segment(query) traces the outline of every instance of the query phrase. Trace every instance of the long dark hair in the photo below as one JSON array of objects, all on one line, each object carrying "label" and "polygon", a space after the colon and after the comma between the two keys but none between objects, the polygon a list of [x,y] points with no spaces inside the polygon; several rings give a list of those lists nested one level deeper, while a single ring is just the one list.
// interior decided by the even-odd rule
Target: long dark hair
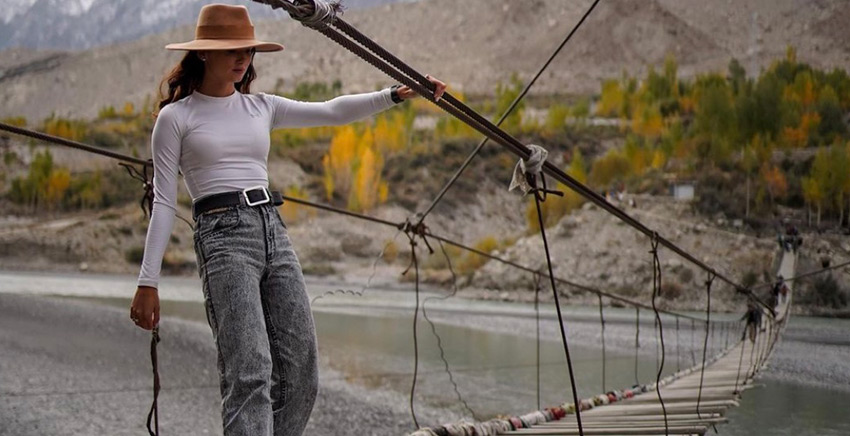
[{"label": "long dark hair", "polygon": [[[175,102],[189,95],[201,85],[204,77],[204,64],[198,56],[196,51],[188,51],[184,56],[161,81],[158,89],[160,97],[160,101],[158,107],[152,115],[156,117],[161,109],[168,104]],[[257,76],[253,64],[253,55],[256,51],[252,51],[251,61],[241,81],[234,84],[237,91],[246,94],[250,93],[250,84]],[[167,85],[167,91],[163,93],[163,85]]]}]

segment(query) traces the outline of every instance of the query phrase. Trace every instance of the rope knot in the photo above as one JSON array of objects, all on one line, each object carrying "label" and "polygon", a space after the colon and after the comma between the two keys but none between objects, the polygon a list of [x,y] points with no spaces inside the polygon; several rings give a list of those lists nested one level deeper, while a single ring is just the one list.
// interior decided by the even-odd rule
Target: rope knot
[{"label": "rope knot", "polygon": [[648,252],[657,258],[660,235],[655,231],[654,230],[651,236],[651,250]]},{"label": "rope knot", "polygon": [[708,271],[708,277],[705,283],[707,290],[708,293],[710,293],[713,282],[717,276],[716,272],[712,271]]},{"label": "rope knot", "polygon": [[434,251],[427,239],[426,236],[428,232],[428,226],[421,221],[419,221],[415,224],[409,219],[402,223],[397,227],[407,235],[411,242],[411,245],[416,246],[415,238],[416,236],[420,237],[427,247],[431,255]]},{"label": "rope knot", "polygon": [[295,20],[301,22],[303,26],[314,28],[326,27],[336,19],[337,14],[342,15],[344,8],[340,1],[333,1],[327,2],[323,0],[253,0],[259,3],[263,3],[268,5],[275,9],[282,8]]},{"label": "rope knot", "polygon": [[410,219],[407,219],[406,221],[398,226],[399,230],[403,231],[409,240],[411,248],[411,262],[408,266],[401,274],[404,275],[413,267],[416,262],[416,258],[415,247],[417,246],[416,237],[420,237],[428,249],[430,254],[434,254],[434,251],[425,235],[428,233],[428,227],[421,220],[416,223],[412,223]]},{"label": "rope knot", "polygon": [[148,177],[148,168],[153,168],[153,163],[152,159],[148,159],[148,165],[144,165],[141,172],[135,167],[125,163],[118,163],[127,170],[131,178],[142,182],[143,194],[139,204],[146,217],[152,214],[152,209],[154,197],[153,189],[154,189],[152,177]]},{"label": "rope knot", "polygon": [[[547,195],[552,194],[560,196],[565,195],[560,191],[547,189],[545,175],[541,172],[549,152],[544,148],[534,144],[530,144],[529,147],[531,153],[528,158],[519,160],[515,167],[509,189],[511,191],[518,188],[522,191],[523,195],[533,193],[538,200],[545,201]],[[542,182],[542,188],[538,187],[537,180],[538,174]]]}]

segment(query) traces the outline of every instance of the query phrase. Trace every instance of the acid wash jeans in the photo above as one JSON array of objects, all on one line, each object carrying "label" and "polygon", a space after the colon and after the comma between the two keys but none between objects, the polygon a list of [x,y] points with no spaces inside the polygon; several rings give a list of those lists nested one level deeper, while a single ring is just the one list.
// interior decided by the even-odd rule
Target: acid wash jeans
[{"label": "acid wash jeans", "polygon": [[222,403],[222,421],[225,436],[285,436],[302,435],[314,404],[318,389],[317,348],[315,329],[301,268],[277,208],[270,203],[250,207],[243,205],[208,211],[197,218],[194,235],[194,245],[203,286],[206,314],[217,347]]}]

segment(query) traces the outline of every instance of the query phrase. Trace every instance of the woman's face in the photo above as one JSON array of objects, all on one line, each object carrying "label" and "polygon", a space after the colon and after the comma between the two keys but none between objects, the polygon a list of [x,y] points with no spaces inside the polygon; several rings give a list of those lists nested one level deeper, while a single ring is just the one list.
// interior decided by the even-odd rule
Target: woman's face
[{"label": "woman's face", "polygon": [[242,49],[218,50],[199,51],[199,57],[206,59],[205,64],[205,77],[212,77],[217,81],[235,83],[240,82],[252,61],[255,50],[254,48],[246,48]]}]

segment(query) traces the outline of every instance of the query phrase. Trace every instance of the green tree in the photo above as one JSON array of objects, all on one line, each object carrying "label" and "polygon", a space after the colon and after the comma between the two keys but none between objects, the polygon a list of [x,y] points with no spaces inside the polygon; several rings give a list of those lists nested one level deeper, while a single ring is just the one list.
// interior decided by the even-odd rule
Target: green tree
[{"label": "green tree", "polygon": [[780,134],[783,117],[782,105],[783,88],[782,83],[774,73],[768,73],[759,78],[752,91],[746,90],[738,95],[735,102],[735,108],[741,139],[744,143],[750,142],[757,134],[767,138],[776,138]]},{"label": "green tree", "polygon": [[746,90],[747,86],[746,70],[744,68],[737,59],[734,58],[729,62],[727,79],[732,87],[733,93],[737,96]]},{"label": "green tree", "polygon": [[[745,147],[741,152],[741,158],[739,162],[740,168],[744,172],[746,180],[745,213],[745,217],[749,217],[750,212],[751,194],[751,185],[752,179],[756,174],[759,167],[759,159],[753,146]],[[758,136],[752,141],[756,142],[760,142],[760,138]]]},{"label": "green tree", "polygon": [[737,124],[736,115],[734,110],[731,89],[723,77],[715,75],[699,77],[694,91],[696,99],[696,113],[694,123],[694,132],[698,140],[697,153],[701,162],[710,162],[714,164],[719,164],[725,162],[731,150],[732,142],[736,136]]},{"label": "green tree", "polygon": [[821,91],[816,104],[817,112],[820,117],[820,123],[818,127],[818,134],[821,143],[833,143],[838,137],[847,135],[847,127],[843,120],[844,114],[839,101],[838,96],[834,89],[827,84]]}]

